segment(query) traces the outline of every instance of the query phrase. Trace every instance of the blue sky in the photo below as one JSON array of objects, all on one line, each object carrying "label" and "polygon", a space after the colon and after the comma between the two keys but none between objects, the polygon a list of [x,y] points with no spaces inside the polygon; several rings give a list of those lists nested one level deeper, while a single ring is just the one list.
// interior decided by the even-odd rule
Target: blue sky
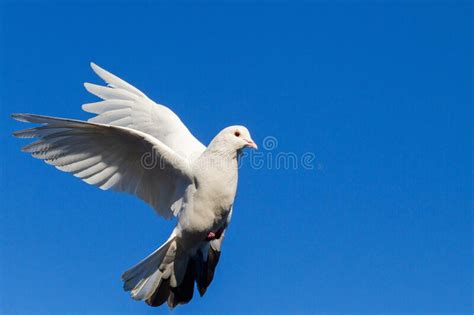
[{"label": "blue sky", "polygon": [[278,147],[270,153],[292,152],[299,157],[308,152],[315,154],[314,169],[252,168],[247,159],[243,162],[233,220],[227,235],[216,277],[204,298],[195,298],[190,304],[176,309],[173,314],[301,314],[329,313],[456,314],[472,313],[472,223],[473,11],[470,2],[362,2],[303,4],[189,4],[110,4],[86,2],[71,5],[26,3],[1,5],[1,159],[0,282],[0,314],[169,314],[167,307],[155,309],[130,299],[121,287],[121,273],[163,243],[174,224],[157,217],[147,205],[131,196],[110,192],[103,192],[19,152],[25,142],[11,137],[11,132],[25,126],[8,118],[11,112],[29,112],[81,119],[90,117],[79,106],[96,99],[83,90],[82,81],[100,82],[87,65],[91,60],[129,81],[155,100],[171,107],[205,144],[223,127],[233,124],[246,124],[259,145],[267,135],[278,139]]}]

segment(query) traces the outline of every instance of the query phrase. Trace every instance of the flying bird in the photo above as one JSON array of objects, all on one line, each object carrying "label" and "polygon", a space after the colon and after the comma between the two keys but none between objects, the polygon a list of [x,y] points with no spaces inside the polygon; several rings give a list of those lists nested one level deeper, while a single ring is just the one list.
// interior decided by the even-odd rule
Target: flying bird
[{"label": "flying bird", "polygon": [[133,299],[145,301],[149,306],[160,306],[166,302],[170,308],[189,302],[193,295],[195,283],[201,296],[204,295],[214,276],[215,269],[218,263],[225,231],[231,219],[238,178],[238,156],[245,147],[258,149],[245,126],[230,126],[219,132],[207,147],[196,139],[176,114],[167,107],[156,103],[135,87],[91,62],[93,71],[106,82],[107,86],[84,83],[85,89],[103,100],[98,102],[82,105],[83,110],[97,115],[85,121],[31,114],[12,114],[13,118],[19,121],[40,124],[33,128],[14,132],[14,137],[38,139],[21,149],[62,171],[70,173],[87,183],[98,187],[103,190],[112,190],[133,194],[147,203],[160,215],[166,219],[177,218],[177,224],[165,243],[122,275],[124,290],[129,291]]}]

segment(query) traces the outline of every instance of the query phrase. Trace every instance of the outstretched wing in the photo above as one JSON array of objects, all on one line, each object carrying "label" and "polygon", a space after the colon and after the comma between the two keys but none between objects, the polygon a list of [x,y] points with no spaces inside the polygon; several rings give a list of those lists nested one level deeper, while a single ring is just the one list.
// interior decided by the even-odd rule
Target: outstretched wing
[{"label": "outstretched wing", "polygon": [[163,143],[151,136],[139,131],[124,127],[106,125],[75,120],[28,114],[13,114],[13,118],[20,121],[43,124],[35,128],[17,131],[14,135],[21,138],[38,138],[40,139],[24,147],[22,151],[30,153],[34,157],[40,159],[62,171],[71,173],[87,183],[99,187],[104,190],[110,189],[135,195],[151,205],[159,214],[168,219],[177,214],[181,207],[181,201],[187,187],[192,184],[192,177],[189,167],[189,162],[175,153]]},{"label": "outstretched wing", "polygon": [[195,138],[175,113],[165,106],[155,103],[139,90],[123,80],[101,68],[93,63],[90,64],[95,73],[106,82],[109,86],[102,86],[88,83],[84,83],[86,90],[102,99],[103,101],[82,105],[83,110],[98,115],[88,120],[90,122],[99,123],[125,127],[140,131],[153,136],[184,158],[191,161],[196,158],[205,150],[205,146]]}]

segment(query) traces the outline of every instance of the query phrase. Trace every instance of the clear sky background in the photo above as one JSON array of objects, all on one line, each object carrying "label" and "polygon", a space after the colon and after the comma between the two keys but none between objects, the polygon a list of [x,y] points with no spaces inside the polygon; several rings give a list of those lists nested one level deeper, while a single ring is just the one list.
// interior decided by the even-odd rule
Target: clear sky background
[{"label": "clear sky background", "polygon": [[81,87],[84,81],[100,82],[88,66],[91,60],[131,82],[153,99],[172,108],[200,140],[207,144],[220,129],[230,124],[245,124],[261,147],[264,137],[274,136],[279,146],[272,152],[315,153],[314,169],[277,169],[268,165],[256,170],[244,159],[234,214],[214,281],[203,299],[196,296],[190,304],[177,308],[172,314],[219,314],[412,313],[468,314],[472,312],[472,238],[473,6],[466,1],[422,1],[410,5],[408,1],[342,2],[303,4],[151,4],[101,4],[85,2],[70,5],[27,3],[1,5],[0,91],[1,97],[0,314],[169,314],[167,306],[155,309],[130,299],[122,290],[121,273],[158,247],[169,235],[174,223],[159,219],[147,205],[132,196],[100,191],[19,151],[26,142],[12,137],[11,132],[26,125],[10,120],[10,112],[29,112],[81,119],[91,117],[80,109],[80,104],[96,100]]}]

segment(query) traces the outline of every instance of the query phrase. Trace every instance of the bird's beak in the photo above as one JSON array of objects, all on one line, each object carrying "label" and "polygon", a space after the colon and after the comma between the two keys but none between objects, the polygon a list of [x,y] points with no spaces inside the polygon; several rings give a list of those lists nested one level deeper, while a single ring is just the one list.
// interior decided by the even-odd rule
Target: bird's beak
[{"label": "bird's beak", "polygon": [[254,149],[258,149],[258,147],[254,141],[253,140],[249,140],[245,139],[245,140],[247,143],[247,145],[246,146]]}]

